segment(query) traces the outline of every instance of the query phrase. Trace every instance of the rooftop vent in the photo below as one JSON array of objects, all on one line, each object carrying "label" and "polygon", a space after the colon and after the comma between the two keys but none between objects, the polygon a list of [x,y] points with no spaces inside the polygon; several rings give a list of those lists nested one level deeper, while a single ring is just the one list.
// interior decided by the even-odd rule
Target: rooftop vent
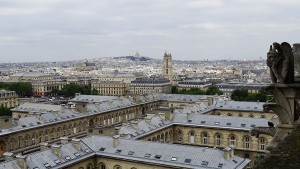
[{"label": "rooftop vent", "polygon": [[123,151],[118,149],[117,149],[115,152],[115,153],[119,154]]},{"label": "rooftop vent", "polygon": [[148,158],[152,155],[147,153],[146,153],[144,156],[144,157]]},{"label": "rooftop vent", "polygon": [[172,156],[171,161],[177,161],[178,157],[173,157]]},{"label": "rooftop vent", "polygon": [[206,161],[202,161],[201,164],[201,166],[208,166],[208,163],[210,162]]},{"label": "rooftop vent", "polygon": [[161,155],[155,155],[156,160],[157,159],[160,159],[161,157]]},{"label": "rooftop vent", "polygon": [[205,124],[206,121],[201,121],[201,124]]},{"label": "rooftop vent", "polygon": [[185,159],[184,162],[187,163],[191,163],[191,159]]},{"label": "rooftop vent", "polygon": [[105,149],[106,148],[102,147],[98,150],[100,151],[104,151]]},{"label": "rooftop vent", "polygon": [[133,155],[135,153],[133,151],[129,151],[128,154],[129,155]]}]

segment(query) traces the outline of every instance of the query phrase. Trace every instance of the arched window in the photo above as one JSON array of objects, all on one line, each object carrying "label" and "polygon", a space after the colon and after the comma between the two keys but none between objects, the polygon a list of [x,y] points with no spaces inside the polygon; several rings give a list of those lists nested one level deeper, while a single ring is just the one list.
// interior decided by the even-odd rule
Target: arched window
[{"label": "arched window", "polygon": [[195,142],[195,132],[194,131],[190,131],[189,136],[189,142],[192,144],[196,143]]},{"label": "arched window", "polygon": [[261,118],[266,118],[266,116],[265,115],[261,115]]},{"label": "arched window", "polygon": [[101,162],[100,164],[99,162],[98,168],[101,169],[106,169],[106,165],[105,164]]},{"label": "arched window", "polygon": [[208,144],[208,135],[205,131],[203,134],[202,132],[202,144]]},{"label": "arched window", "polygon": [[221,135],[220,134],[216,134],[215,139],[215,145],[221,145]]},{"label": "arched window", "polygon": [[177,132],[177,141],[182,141],[182,132],[183,131],[179,130]]},{"label": "arched window", "polygon": [[259,149],[261,150],[265,150],[265,138],[259,138]]},{"label": "arched window", "polygon": [[235,136],[233,135],[232,134],[229,138],[229,145],[231,145],[235,146],[236,140]]},{"label": "arched window", "polygon": [[87,167],[87,169],[93,169],[93,166],[90,162]]},{"label": "arched window", "polygon": [[113,169],[121,169],[123,168],[119,165],[115,165]]},{"label": "arched window", "polygon": [[242,113],[239,113],[238,115],[239,117],[243,117]]},{"label": "arched window", "polygon": [[245,137],[244,138],[244,148],[249,149],[250,149],[250,138],[251,137],[247,136]]},{"label": "arched window", "polygon": [[252,114],[250,114],[249,117],[253,118],[255,116]]},{"label": "arched window", "polygon": [[228,113],[227,116],[232,116],[232,113]]}]

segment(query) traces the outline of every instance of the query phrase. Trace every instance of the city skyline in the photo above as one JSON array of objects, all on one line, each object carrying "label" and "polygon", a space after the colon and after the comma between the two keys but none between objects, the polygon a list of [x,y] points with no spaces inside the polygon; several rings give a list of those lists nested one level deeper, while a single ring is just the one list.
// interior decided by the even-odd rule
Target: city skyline
[{"label": "city skyline", "polygon": [[162,57],[165,51],[170,52],[174,60],[200,60],[207,59],[211,60],[226,59],[252,60],[266,57],[269,45],[276,41],[280,43],[286,41],[291,44],[296,43],[299,36],[300,22],[300,15],[296,12],[300,2],[295,0],[286,1],[272,0],[252,1],[248,0],[242,1],[231,0],[226,2],[219,0],[210,0],[198,1],[194,0],[184,1],[179,0],[165,1],[118,0],[114,1],[91,1],[87,3],[81,0],[75,1],[68,0],[60,1],[46,0],[42,1],[30,0],[20,2],[16,0],[5,0],[0,2],[0,63],[17,62],[62,61],[89,59],[93,58],[132,55],[138,50],[141,55],[158,59]]}]

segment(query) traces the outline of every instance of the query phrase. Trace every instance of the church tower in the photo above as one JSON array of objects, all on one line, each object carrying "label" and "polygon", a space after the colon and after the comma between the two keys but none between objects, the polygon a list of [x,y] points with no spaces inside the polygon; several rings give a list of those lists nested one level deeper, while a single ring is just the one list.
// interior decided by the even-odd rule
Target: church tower
[{"label": "church tower", "polygon": [[172,81],[172,58],[171,53],[169,54],[165,52],[164,57],[164,61],[163,74],[164,78],[168,79],[168,80]]}]

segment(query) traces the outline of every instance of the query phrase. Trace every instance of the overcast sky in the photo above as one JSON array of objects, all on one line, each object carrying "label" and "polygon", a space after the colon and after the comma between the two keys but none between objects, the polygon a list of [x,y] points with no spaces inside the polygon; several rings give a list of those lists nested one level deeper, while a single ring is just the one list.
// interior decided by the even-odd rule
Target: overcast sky
[{"label": "overcast sky", "polygon": [[173,59],[179,60],[228,59],[257,59],[261,57],[265,58],[270,44],[275,41],[279,42],[286,41],[292,44],[300,41],[300,0],[294,0],[0,0],[0,63],[7,62],[52,61],[60,61],[132,55],[138,50],[141,55],[156,58],[162,58],[165,51],[172,53]]}]

